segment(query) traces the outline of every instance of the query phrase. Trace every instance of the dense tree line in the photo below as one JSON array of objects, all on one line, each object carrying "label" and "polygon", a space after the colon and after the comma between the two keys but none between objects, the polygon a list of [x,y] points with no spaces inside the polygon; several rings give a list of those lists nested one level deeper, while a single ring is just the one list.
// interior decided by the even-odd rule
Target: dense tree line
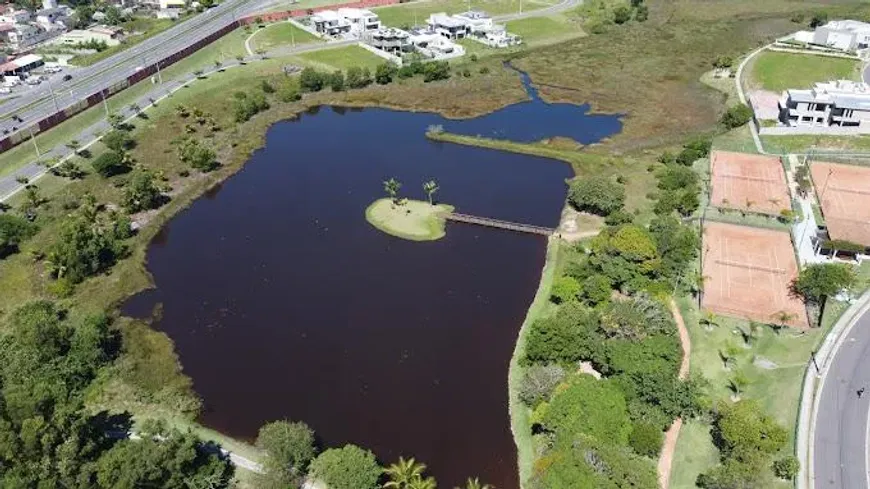
[{"label": "dense tree line", "polygon": [[84,390],[118,354],[119,342],[108,318],[98,314],[71,320],[69,312],[50,302],[40,301],[24,305],[11,314],[8,331],[0,340],[0,487],[37,488],[85,487],[99,489],[158,487],[222,488],[228,485],[232,472],[228,462],[202,451],[195,436],[170,430],[142,434],[142,440],[127,439],[124,435],[129,426],[126,422],[111,419],[106,413],[91,415],[84,411]]},{"label": "dense tree line", "polygon": [[352,67],[345,72],[337,71],[330,73],[321,72],[309,67],[301,72],[299,81],[301,89],[306,92],[318,92],[325,88],[329,87],[335,92],[343,91],[348,88],[353,89],[364,88],[374,82],[385,85],[393,82],[395,78],[407,79],[421,74],[425,83],[450,78],[450,65],[445,61],[435,61],[424,63],[419,60],[415,60],[399,68],[391,63],[384,63],[378,66],[373,77],[369,68]]}]

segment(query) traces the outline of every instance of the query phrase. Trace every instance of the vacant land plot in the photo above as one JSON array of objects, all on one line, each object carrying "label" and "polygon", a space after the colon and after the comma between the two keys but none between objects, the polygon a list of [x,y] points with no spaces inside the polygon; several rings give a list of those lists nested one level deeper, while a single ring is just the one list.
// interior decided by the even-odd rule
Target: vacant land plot
[{"label": "vacant land plot", "polygon": [[578,19],[562,15],[555,15],[544,17],[536,17],[512,21],[506,24],[507,31],[520,36],[525,44],[532,46],[556,43],[585,35]]},{"label": "vacant land plot", "polygon": [[345,70],[351,67],[367,67],[373,70],[379,65],[385,63],[386,60],[358,46],[349,46],[339,48],[316,51],[299,55],[298,58],[317,68],[327,70]]},{"label": "vacant land plot", "polygon": [[251,43],[255,49],[268,50],[277,46],[285,45],[311,43],[312,42],[322,42],[322,40],[308,32],[299,28],[288,22],[279,22],[270,25],[257,32],[253,38]]},{"label": "vacant land plot", "polygon": [[794,327],[805,328],[809,326],[805,307],[798,299],[791,296],[789,290],[790,284],[797,275],[798,269],[789,233],[713,222],[707,222],[703,235],[704,248],[703,273],[705,281],[702,307],[715,313],[767,323],[778,322],[777,316],[783,311],[794,318],[784,322]]},{"label": "vacant land plot", "polygon": [[791,88],[810,88],[814,83],[842,79],[857,79],[859,72],[860,63],[856,60],[814,55],[766,51],[761,53],[753,60],[748,81],[751,87],[778,92]]},{"label": "vacant land plot", "polygon": [[811,152],[817,150],[846,150],[858,152],[870,152],[870,136],[862,135],[839,136],[823,135],[806,135],[772,136],[761,136],[766,151],[781,154],[787,154],[791,153],[800,154]]},{"label": "vacant land plot", "polygon": [[88,66],[107,58],[119,52],[129,48],[173,26],[175,21],[167,19],[137,18],[126,22],[119,25],[125,30],[123,31],[135,34],[129,36],[120,44],[96,53],[77,55],[70,59],[70,64],[78,66]]},{"label": "vacant land plot", "polygon": [[780,216],[783,210],[791,209],[790,198],[782,165],[778,157],[722,151],[714,151],[711,156],[712,188],[711,204],[720,208],[736,209]]},{"label": "vacant land plot", "polygon": [[858,166],[820,162],[812,162],[811,167],[812,177],[830,237],[836,240],[844,240],[864,245],[870,246],[870,168]]},{"label": "vacant land plot", "polygon": [[459,13],[470,10],[479,10],[493,16],[504,14],[519,12],[522,5],[522,11],[529,11],[546,7],[558,3],[558,0],[431,0],[374,9],[384,25],[399,27],[425,24],[427,18],[431,13],[445,12],[449,14]]}]

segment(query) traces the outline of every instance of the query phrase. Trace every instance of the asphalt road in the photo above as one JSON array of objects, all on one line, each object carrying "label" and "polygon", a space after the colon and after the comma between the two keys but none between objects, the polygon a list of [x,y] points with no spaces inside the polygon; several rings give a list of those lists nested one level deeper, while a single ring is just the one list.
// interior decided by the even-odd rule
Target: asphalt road
[{"label": "asphalt road", "polygon": [[[836,353],[827,370],[820,394],[820,400],[815,422],[815,435],[813,451],[813,487],[820,489],[868,489],[868,420],[870,413],[870,312],[860,317]],[[866,387],[866,392],[860,399],[856,391]]]},{"label": "asphalt road", "polygon": [[[269,4],[272,0],[225,0],[219,6],[197,15],[157,35],[90,66],[72,70],[73,78],[66,82],[53,82],[50,87],[47,82],[2,105],[0,116],[0,130],[11,130],[14,126],[19,130],[56,112],[56,106],[62,109],[122,80],[136,72],[137,68],[153,63],[187,47],[224,27],[238,18],[254,12]],[[13,115],[20,117],[24,123],[11,120]]]},{"label": "asphalt road", "polygon": [[862,82],[870,84],[870,63],[868,63],[864,68],[862,72]]}]

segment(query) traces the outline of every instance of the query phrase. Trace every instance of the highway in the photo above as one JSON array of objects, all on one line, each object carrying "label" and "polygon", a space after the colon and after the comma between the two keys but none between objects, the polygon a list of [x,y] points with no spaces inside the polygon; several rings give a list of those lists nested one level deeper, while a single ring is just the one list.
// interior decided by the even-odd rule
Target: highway
[{"label": "highway", "polygon": [[[239,18],[261,9],[273,0],[226,0],[218,6],[195,16],[169,29],[93,65],[69,71],[73,78],[66,82],[45,83],[0,106],[0,130],[19,130],[56,112],[56,107],[63,109],[101,90],[122,81],[137,71],[137,68],[153,63],[187,47],[215,32]],[[12,121],[12,115],[18,116],[23,122]]]},{"label": "highway", "polygon": [[[868,477],[868,421],[870,414],[870,344],[870,312],[864,312],[848,332],[825,370],[819,395],[818,408],[815,414],[813,447],[812,452],[813,475],[809,488],[824,489],[870,489]],[[859,399],[858,389],[868,389]]]}]

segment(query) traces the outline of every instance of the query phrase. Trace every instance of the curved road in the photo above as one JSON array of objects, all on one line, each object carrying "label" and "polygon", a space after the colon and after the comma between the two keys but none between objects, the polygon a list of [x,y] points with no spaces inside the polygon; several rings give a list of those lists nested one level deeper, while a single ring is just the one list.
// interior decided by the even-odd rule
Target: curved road
[{"label": "curved road", "polygon": [[[870,413],[870,313],[863,313],[848,332],[825,371],[819,391],[819,401],[814,423],[814,429],[811,488],[822,489],[870,489],[868,478],[868,417]],[[860,399],[857,391],[863,388],[869,389]]]}]

